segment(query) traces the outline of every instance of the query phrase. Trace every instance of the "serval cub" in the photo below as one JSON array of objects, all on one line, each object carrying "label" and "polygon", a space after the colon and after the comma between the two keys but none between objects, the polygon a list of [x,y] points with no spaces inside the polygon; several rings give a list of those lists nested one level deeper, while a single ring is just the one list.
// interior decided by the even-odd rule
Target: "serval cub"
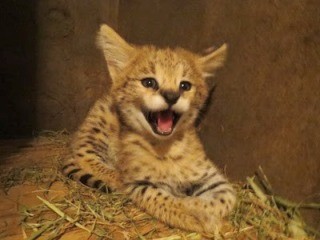
[{"label": "serval cub", "polygon": [[84,122],[76,133],[71,144],[72,157],[63,166],[64,174],[84,184],[107,192],[115,190],[126,193],[135,204],[160,220],[172,226],[202,233],[212,233],[216,231],[222,218],[231,211],[235,203],[235,193],[231,185],[206,155],[195,130],[194,123],[208,96],[208,88],[205,78],[214,74],[215,70],[223,65],[227,49],[226,45],[204,56],[197,55],[181,48],[169,49],[160,49],[153,46],[136,46],[128,43],[107,25],[102,25],[97,38],[97,44],[103,53],[113,82],[110,92],[95,103]]}]

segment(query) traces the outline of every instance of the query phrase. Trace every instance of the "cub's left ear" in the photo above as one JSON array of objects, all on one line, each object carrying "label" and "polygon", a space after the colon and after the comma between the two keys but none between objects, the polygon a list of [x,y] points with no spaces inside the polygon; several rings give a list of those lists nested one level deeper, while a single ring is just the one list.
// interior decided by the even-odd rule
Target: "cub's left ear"
[{"label": "cub's left ear", "polygon": [[202,73],[204,78],[210,77],[214,76],[214,74],[216,70],[224,65],[227,55],[227,44],[223,44],[221,47],[214,51],[206,55],[199,58],[199,63],[201,67]]}]

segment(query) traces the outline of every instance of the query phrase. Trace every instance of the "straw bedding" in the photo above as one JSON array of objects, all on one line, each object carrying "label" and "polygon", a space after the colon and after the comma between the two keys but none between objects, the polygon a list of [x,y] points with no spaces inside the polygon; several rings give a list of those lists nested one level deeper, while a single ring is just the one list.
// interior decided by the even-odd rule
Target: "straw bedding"
[{"label": "straw bedding", "polygon": [[[261,167],[254,177],[248,177],[246,182],[234,184],[238,194],[238,203],[232,214],[225,220],[221,231],[213,236],[202,236],[197,233],[188,232],[168,227],[135,207],[133,203],[123,195],[119,193],[106,194],[84,186],[65,178],[59,171],[65,152],[65,147],[68,137],[64,132],[60,133],[49,132],[39,138],[46,142],[46,146],[53,152],[46,160],[48,164],[23,167],[8,167],[0,169],[0,188],[9,196],[15,192],[28,192],[32,195],[30,199],[19,203],[20,225],[23,237],[30,240],[35,239],[158,239],[169,240],[188,239],[192,240],[199,239],[314,239],[320,236],[318,232],[305,224],[299,215],[299,208],[304,207],[320,209],[320,204],[310,203],[296,204],[274,195],[271,187]],[[36,143],[29,152],[38,151]],[[5,235],[5,231],[0,232],[0,238]]]}]

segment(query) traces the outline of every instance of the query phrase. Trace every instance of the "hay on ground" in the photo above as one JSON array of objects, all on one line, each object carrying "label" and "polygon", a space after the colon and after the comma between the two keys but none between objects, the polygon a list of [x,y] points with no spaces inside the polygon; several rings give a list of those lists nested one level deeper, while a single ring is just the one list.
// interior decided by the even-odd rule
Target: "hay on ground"
[{"label": "hay on ground", "polygon": [[[83,239],[152,239],[171,240],[186,239],[193,240],[206,238],[211,239],[314,239],[320,236],[319,232],[307,226],[302,220],[299,213],[299,208],[304,207],[320,209],[320,203],[296,204],[279,197],[273,195],[272,189],[261,168],[255,177],[248,178],[246,183],[233,184],[238,194],[238,202],[235,209],[225,222],[220,232],[214,236],[202,236],[198,234],[168,227],[137,208],[133,204],[127,197],[119,193],[106,194],[81,185],[62,176],[59,170],[59,164],[63,157],[60,150],[51,160],[56,163],[54,167],[48,168],[34,166],[22,169],[16,168],[0,170],[0,188],[7,192],[16,186],[26,187],[31,185],[37,188],[33,192],[37,202],[31,206],[20,204],[21,226],[24,235],[28,240],[39,239],[59,239],[63,236],[74,236],[82,234]],[[57,134],[50,132],[41,138],[47,138],[52,145],[61,146],[65,145],[67,137],[64,133]],[[74,239],[66,237],[63,239]]]}]

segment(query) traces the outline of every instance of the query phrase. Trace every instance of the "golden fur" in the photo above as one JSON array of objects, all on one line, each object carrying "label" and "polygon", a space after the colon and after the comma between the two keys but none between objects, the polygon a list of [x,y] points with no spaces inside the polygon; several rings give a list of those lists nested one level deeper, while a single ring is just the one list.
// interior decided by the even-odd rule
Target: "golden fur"
[{"label": "golden fur", "polygon": [[153,46],[134,46],[129,44],[107,25],[102,25],[98,34],[97,43],[104,54],[113,83],[110,93],[98,100],[75,135],[71,145],[72,156],[66,162],[62,172],[86,185],[106,191],[115,190],[125,192],[139,207],[167,224],[184,229],[206,233],[212,233],[218,228],[222,217],[226,216],[233,208],[236,198],[231,186],[206,155],[195,130],[194,123],[208,96],[208,88],[205,78],[214,74],[215,70],[223,65],[226,53],[226,44],[205,56],[200,56],[183,49],[159,49]]}]

